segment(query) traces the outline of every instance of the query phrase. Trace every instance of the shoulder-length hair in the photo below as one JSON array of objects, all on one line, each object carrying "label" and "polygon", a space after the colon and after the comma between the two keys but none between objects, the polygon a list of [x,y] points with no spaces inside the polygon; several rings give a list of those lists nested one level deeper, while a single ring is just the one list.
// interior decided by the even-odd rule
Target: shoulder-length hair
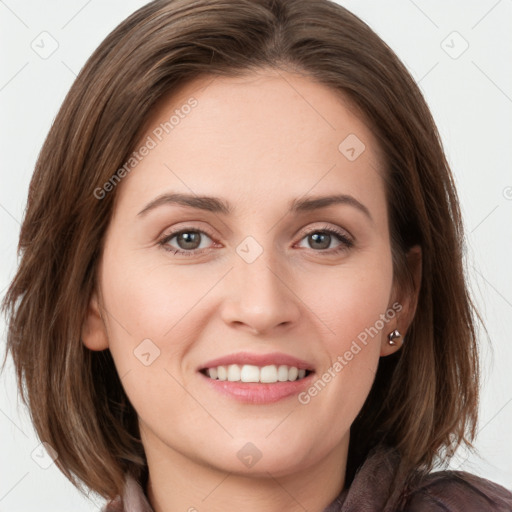
[{"label": "shoulder-length hair", "polygon": [[28,405],[38,435],[58,452],[58,468],[79,488],[82,484],[109,499],[121,493],[126,473],[139,479],[147,468],[135,411],[125,394],[109,351],[92,352],[81,343],[81,329],[97,277],[97,267],[117,192],[115,188],[99,200],[97,192],[131,156],[158,101],[194,79],[204,76],[244,76],[252,70],[270,68],[302,73],[348,99],[378,139],[384,162],[395,280],[405,287],[412,285],[404,256],[415,243],[422,247],[422,276],[417,309],[402,350],[380,361],[374,385],[352,428],[346,482],[377,443],[392,445],[402,454],[401,470],[430,470],[441,451],[449,457],[462,442],[471,447],[477,425],[478,365],[474,308],[465,285],[461,215],[453,180],[433,118],[417,85],[392,50],[360,19],[330,0],[156,0],[138,10],[109,34],[85,64],[61,106],[37,160],[19,240],[20,265],[1,306],[8,316],[7,353],[12,354],[23,401]]}]

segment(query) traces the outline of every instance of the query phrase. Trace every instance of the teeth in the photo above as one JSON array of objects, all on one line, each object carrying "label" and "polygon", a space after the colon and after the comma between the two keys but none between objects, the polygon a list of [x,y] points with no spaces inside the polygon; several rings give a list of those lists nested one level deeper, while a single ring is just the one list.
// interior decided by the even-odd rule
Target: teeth
[{"label": "teeth", "polygon": [[235,364],[233,364],[228,366],[227,373],[227,380],[230,381],[239,381],[241,377],[241,371],[239,366]]},{"label": "teeth", "polygon": [[240,375],[240,380],[243,382],[259,382],[260,378],[260,371],[258,367],[250,365],[244,365],[241,370]]},{"label": "teeth", "polygon": [[284,365],[282,365],[278,367],[277,372],[277,377],[279,381],[284,382],[288,380],[288,367]]},{"label": "teeth", "polygon": [[210,378],[225,381],[225,380],[233,382],[239,381],[244,382],[255,383],[259,382],[264,383],[273,383],[300,380],[306,376],[306,370],[297,368],[292,366],[282,365],[270,365],[262,367],[251,365],[245,365],[241,366],[236,364],[232,364],[227,366],[220,366],[207,369],[206,373]]},{"label": "teeth", "polygon": [[277,369],[275,365],[269,365],[271,366],[266,366],[261,368],[260,373],[260,379],[259,377],[260,382],[265,383],[272,383],[277,382]]}]

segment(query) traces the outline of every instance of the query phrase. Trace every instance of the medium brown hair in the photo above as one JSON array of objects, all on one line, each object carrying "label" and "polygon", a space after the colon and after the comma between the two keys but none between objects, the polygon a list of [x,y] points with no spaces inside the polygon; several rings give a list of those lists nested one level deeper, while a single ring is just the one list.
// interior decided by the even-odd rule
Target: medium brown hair
[{"label": "medium brown hair", "polygon": [[241,76],[259,68],[287,69],[304,74],[349,99],[378,140],[384,159],[395,280],[406,286],[409,282],[405,254],[416,243],[422,248],[422,277],[417,309],[402,350],[380,361],[375,382],[361,411],[352,426],[347,472],[347,485],[370,450],[380,442],[396,447],[402,457],[401,470],[430,470],[439,451],[450,454],[463,442],[471,446],[477,420],[478,362],[473,308],[464,278],[462,222],[455,188],[434,121],[417,85],[394,53],[366,24],[338,4],[325,0],[156,0],[138,10],[113,30],[88,60],[65,99],[39,155],[30,187],[19,243],[20,264],[2,305],[8,317],[7,353],[12,354],[23,399],[28,405],[38,435],[58,451],[57,465],[76,486],[84,484],[108,499],[121,493],[126,472],[139,479],[147,470],[136,414],[124,392],[109,351],[91,352],[80,342],[81,330],[92,292],[97,285],[96,272],[107,227],[115,204],[116,188],[99,201],[94,195],[130,157],[158,100],[201,76]]}]

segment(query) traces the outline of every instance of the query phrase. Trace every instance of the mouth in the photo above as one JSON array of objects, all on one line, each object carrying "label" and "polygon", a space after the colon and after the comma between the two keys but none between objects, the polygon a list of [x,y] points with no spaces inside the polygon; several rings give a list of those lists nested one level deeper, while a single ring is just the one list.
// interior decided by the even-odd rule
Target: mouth
[{"label": "mouth", "polygon": [[245,351],[223,356],[207,362],[197,369],[203,380],[213,391],[242,403],[251,404],[268,404],[293,397],[299,393],[312,382],[315,372],[315,368],[312,363],[288,354],[275,352],[263,354]]},{"label": "mouth", "polygon": [[272,365],[259,366],[248,364],[238,365],[240,364],[230,364],[228,365],[222,365],[203,368],[200,373],[213,380],[233,382],[254,383],[264,383],[271,384],[281,382],[292,382],[301,380],[306,378],[314,371],[296,366],[270,364]]},{"label": "mouth", "polygon": [[312,363],[284,353],[276,353],[258,354],[250,352],[240,352],[211,360],[196,370],[204,381],[213,391],[242,403],[257,405],[274,403],[284,399],[291,399],[312,383],[316,371]]}]

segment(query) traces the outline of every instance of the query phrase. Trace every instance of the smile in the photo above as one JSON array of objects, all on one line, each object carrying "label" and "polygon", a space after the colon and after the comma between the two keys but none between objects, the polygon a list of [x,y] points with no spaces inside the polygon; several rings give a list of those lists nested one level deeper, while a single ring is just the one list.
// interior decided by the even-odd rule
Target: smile
[{"label": "smile", "polygon": [[246,364],[242,365],[234,364],[222,365],[205,369],[200,372],[214,380],[234,382],[255,383],[272,383],[294,381],[304,379],[311,371],[304,369],[299,369],[294,366],[272,364],[260,367],[255,365]]}]

